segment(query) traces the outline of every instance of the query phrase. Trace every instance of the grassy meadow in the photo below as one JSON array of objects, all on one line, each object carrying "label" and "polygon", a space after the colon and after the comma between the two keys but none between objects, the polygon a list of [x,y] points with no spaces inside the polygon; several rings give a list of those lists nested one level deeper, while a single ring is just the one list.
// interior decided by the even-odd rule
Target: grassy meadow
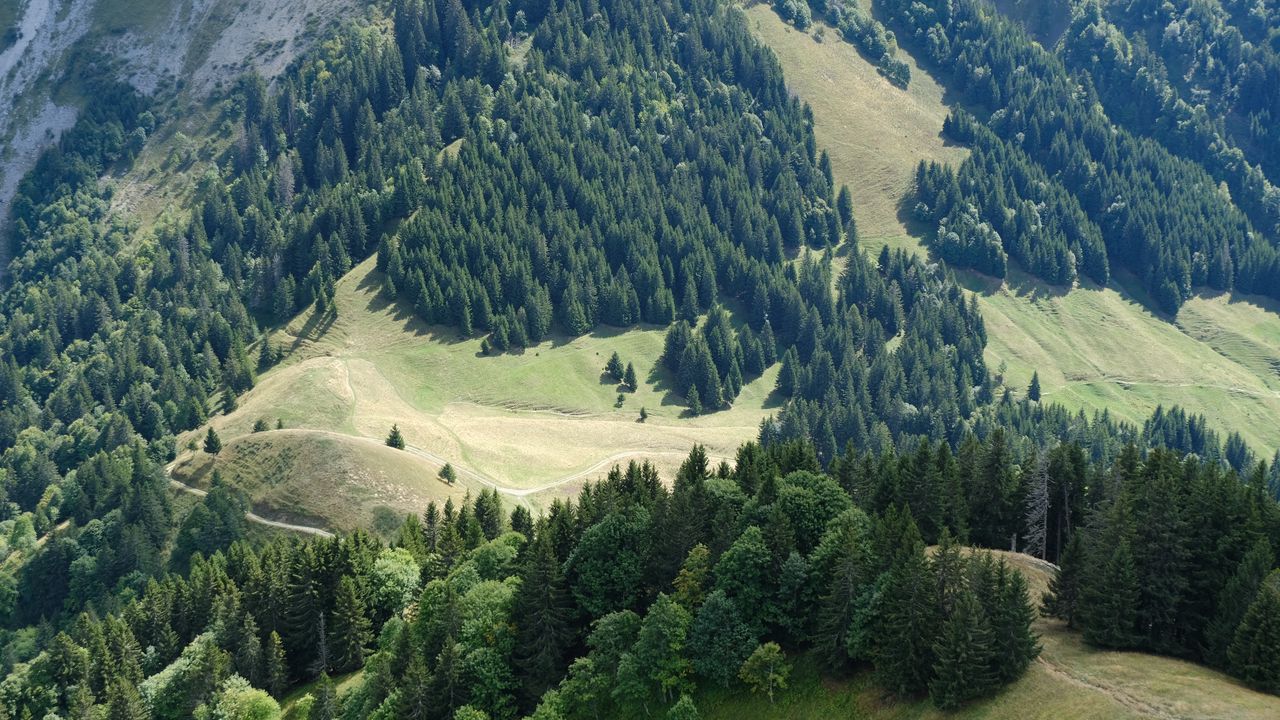
[{"label": "grassy meadow", "polygon": [[[326,502],[326,493],[273,490],[273,477],[286,477],[285,487],[308,483],[341,489],[339,495],[412,510],[437,493],[435,474],[446,460],[460,469],[460,487],[499,487],[515,500],[539,506],[557,496],[575,493],[583,481],[603,475],[613,464],[641,458],[654,462],[668,479],[695,442],[705,444],[712,458],[731,458],[739,444],[756,436],[760,421],[770,414],[776,367],[747,385],[731,409],[687,418],[682,404],[670,389],[670,374],[657,366],[665,338],[663,329],[602,330],[579,338],[557,337],[517,353],[483,356],[479,337],[460,338],[453,330],[423,325],[405,308],[380,294],[381,278],[371,257],[336,284],[336,313],[317,316],[311,309],[270,337],[290,354],[282,364],[261,376],[256,387],[238,399],[238,409],[210,420],[228,447],[216,462],[220,470],[250,489],[256,503],[326,519],[342,524],[371,509],[350,512]],[[321,434],[329,452],[360,448],[359,458],[311,463],[306,471],[278,457],[286,446],[315,446]],[[617,405],[618,385],[602,376],[603,367],[613,351],[636,367],[641,387]],[[181,437],[178,475],[207,473],[208,456],[185,449],[190,441],[200,442],[204,427]],[[367,499],[350,479],[363,462],[370,477],[383,478],[369,493],[392,492],[394,502]],[[367,452],[366,444],[379,445],[396,423],[410,446],[409,452]],[[260,419],[274,429],[277,419],[292,432],[251,435],[252,425]],[[359,441],[336,446],[335,434]],[[416,485],[425,475],[429,493]],[[649,418],[640,422],[642,406]]]}]

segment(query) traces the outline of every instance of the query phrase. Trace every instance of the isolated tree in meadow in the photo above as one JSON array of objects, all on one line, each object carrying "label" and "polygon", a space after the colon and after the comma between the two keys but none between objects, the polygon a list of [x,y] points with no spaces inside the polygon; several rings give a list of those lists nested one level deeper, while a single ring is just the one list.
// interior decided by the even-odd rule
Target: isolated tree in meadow
[{"label": "isolated tree in meadow", "polygon": [[1041,386],[1037,371],[1034,371],[1028,388],[1027,397],[1030,400],[1034,402],[1039,402],[1041,398]]},{"label": "isolated tree in meadow", "polygon": [[457,474],[451,463],[445,463],[445,464],[438,473],[439,478],[451,485],[455,483],[457,479]]},{"label": "isolated tree in meadow", "polygon": [[213,455],[219,454],[223,447],[219,436],[213,428],[209,427],[207,431],[203,446],[203,450],[208,454]]},{"label": "isolated tree in meadow", "polygon": [[635,370],[632,363],[628,362],[625,369],[622,382],[630,391],[635,392],[638,388],[638,382]]},{"label": "isolated tree in meadow", "polygon": [[386,445],[395,449],[404,450],[406,446],[404,438],[398,428],[398,425],[394,424],[385,442]]},{"label": "isolated tree in meadow", "polygon": [[622,382],[625,371],[617,351],[613,352],[604,369],[607,376],[617,382]]},{"label": "isolated tree in meadow", "polygon": [[758,646],[743,663],[739,670],[739,677],[755,693],[765,693],[772,704],[775,691],[786,689],[791,667],[777,643],[769,642]]},{"label": "isolated tree in meadow", "polygon": [[269,427],[265,419],[260,418],[257,419],[252,427],[252,432],[257,433],[266,431]]},{"label": "isolated tree in meadow", "polygon": [[639,412],[639,418],[641,422],[647,421],[648,415],[646,408],[642,406]]}]

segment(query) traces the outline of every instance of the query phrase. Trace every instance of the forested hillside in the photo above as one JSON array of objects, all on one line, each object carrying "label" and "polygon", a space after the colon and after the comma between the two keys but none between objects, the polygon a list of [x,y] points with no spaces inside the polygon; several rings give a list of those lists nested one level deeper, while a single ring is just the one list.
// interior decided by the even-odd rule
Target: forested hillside
[{"label": "forested hillside", "polygon": [[[1200,287],[1275,295],[1280,285],[1276,222],[1280,196],[1259,167],[1218,136],[1205,113],[1179,101],[1157,64],[1145,61],[1142,46],[1129,57],[1128,46],[1099,53],[1091,44],[1106,45],[1098,3],[1084,3],[1065,36],[1063,58],[1030,42],[1022,28],[975,0],[957,3],[883,2],[893,26],[948,73],[966,103],[984,122],[961,111],[945,128],[952,138],[974,146],[976,153],[957,170],[922,166],[916,216],[939,224],[938,247],[943,258],[1003,277],[1006,256],[1053,283],[1070,285],[1081,274],[1104,284],[1113,269],[1123,268],[1137,275],[1162,308],[1173,313]],[[1260,49],[1246,74],[1252,83],[1264,73],[1269,52]],[[1267,103],[1265,90],[1251,97],[1239,110],[1254,119],[1255,102]],[[1259,144],[1258,161],[1268,152]]]},{"label": "forested hillside", "polygon": [[[771,704],[798,656],[837,678],[865,672],[892,702],[956,709],[1019,681],[1040,650],[1033,627],[1038,605],[1020,571],[977,548],[1012,549],[1061,566],[1044,607],[1098,646],[1144,650],[1207,662],[1266,692],[1280,692],[1280,590],[1268,576],[1280,538],[1279,476],[1235,433],[1220,435],[1194,414],[1162,408],[1140,427],[1042,402],[1038,381],[1014,394],[986,365],[984,319],[946,266],[901,251],[861,252],[851,191],[836,186],[809,109],[790,94],[777,59],[754,39],[740,10],[717,0],[398,0],[373,4],[276,79],[247,72],[215,107],[219,155],[201,174],[188,204],[163,211],[147,227],[112,203],[116,184],[177,110],[101,72],[81,79],[96,100],[20,185],[12,216],[10,283],[0,307],[0,718],[278,718],[316,718],[694,717],[712,687],[745,689]],[[248,498],[215,469],[223,445],[209,416],[234,413],[241,396],[299,348],[270,342],[270,331],[301,317],[320,334],[336,320],[335,288],[361,262],[378,270],[377,300],[411,316],[403,342],[480,342],[479,364],[592,333],[665,332],[657,376],[692,416],[729,411],[744,386],[776,365],[776,412],[730,462],[715,464],[699,444],[671,478],[638,461],[535,514],[494,489],[418,509],[381,540],[362,530],[323,539],[281,536],[247,526]],[[940,224],[939,256],[996,274],[1010,257],[1059,282],[1129,267],[1174,309],[1202,284],[1271,293],[1280,283],[1274,229],[1259,228],[1260,207],[1224,199],[1209,171],[1138,132],[1114,126],[1061,61],[984,7],[966,2],[885,6],[965,82],[978,113],[954,114],[946,132],[974,148],[961,167],[920,166],[918,216]],[[800,27],[814,14],[830,19],[898,88],[912,82],[886,29],[853,3],[787,4],[783,14]],[[213,466],[207,497],[175,499],[166,488],[179,434]],[[615,352],[604,374],[634,392],[641,381]],[[383,451],[410,451],[396,424]],[[349,690],[339,698],[330,676],[348,673]],[[410,334],[420,324],[450,335]]]}]

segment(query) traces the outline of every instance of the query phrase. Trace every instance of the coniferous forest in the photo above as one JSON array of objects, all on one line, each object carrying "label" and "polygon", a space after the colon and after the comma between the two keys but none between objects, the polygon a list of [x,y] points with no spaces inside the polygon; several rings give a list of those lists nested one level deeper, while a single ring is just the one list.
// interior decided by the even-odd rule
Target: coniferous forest
[{"label": "coniferous forest", "polygon": [[[1083,3],[1053,53],[977,0],[876,1],[883,24],[856,2],[779,2],[779,12],[798,28],[824,18],[898,88],[913,82],[896,44],[921,47],[963,95],[944,132],[973,152],[959,167],[921,163],[907,212],[932,228],[934,257],[860,250],[855,209],[774,56],[754,39],[739,9],[717,0],[387,0],[352,18],[272,81],[250,72],[226,90],[220,125],[233,142],[197,183],[189,207],[164,214],[145,244],[102,176],[128,167],[168,117],[165,105],[104,73],[83,79],[95,100],[19,185],[12,212],[10,264],[0,319],[0,718],[279,718],[280,700],[306,686],[295,717],[463,720],[696,717],[699,693],[729,687],[771,703],[797,657],[815,657],[831,678],[866,672],[883,695],[954,710],[1017,682],[1040,654],[1036,616],[1058,617],[1093,646],[1170,655],[1216,667],[1256,689],[1280,695],[1280,468],[1202,417],[1164,406],[1139,425],[1042,401],[1038,381],[1016,396],[987,364],[984,319],[948,264],[1003,278],[1012,262],[1059,286],[1129,272],[1170,312],[1205,287],[1280,297],[1280,195],[1266,178],[1278,172],[1276,17],[1269,4]],[[776,367],[778,408],[729,464],[695,446],[672,478],[634,461],[536,515],[491,491],[421,508],[385,539],[363,532],[312,538],[250,530],[247,497],[215,475],[208,494],[182,513],[167,488],[177,434],[201,427],[282,358],[262,337],[303,310],[331,314],[336,281],[370,256],[384,273],[379,293],[428,323],[483,342],[485,358],[604,329],[657,328],[666,334],[659,364],[690,416],[729,409],[747,384]],[[1052,585],[1041,598],[1003,552],[1013,550],[1054,565]],[[635,391],[635,368],[614,354],[606,373]],[[217,456],[223,444],[210,426],[203,452]],[[340,695],[334,678],[358,672],[359,682]],[[1184,30],[1177,38],[1150,29],[1172,21]],[[399,425],[385,443],[403,451]]]}]

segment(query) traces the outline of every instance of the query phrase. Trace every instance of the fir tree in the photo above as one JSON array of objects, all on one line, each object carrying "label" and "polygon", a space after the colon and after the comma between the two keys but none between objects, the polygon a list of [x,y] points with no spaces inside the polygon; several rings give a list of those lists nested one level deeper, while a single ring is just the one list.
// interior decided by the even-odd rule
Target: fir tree
[{"label": "fir tree", "polygon": [[1081,542],[1081,533],[1075,532],[1069,539],[1059,559],[1059,564],[1042,599],[1041,614],[1065,620],[1068,628],[1075,628],[1077,610],[1079,601],[1081,577],[1084,571],[1083,564],[1084,560]]},{"label": "fir tree", "polygon": [[333,655],[333,665],[338,672],[347,672],[360,668],[364,662],[365,649],[371,639],[371,625],[354,579],[347,574],[340,579],[332,613],[333,620],[330,624],[330,648]]},{"label": "fir tree", "polygon": [[624,369],[617,351],[613,352],[606,365],[604,370],[606,375],[615,382],[622,382],[624,375]]},{"label": "fir tree", "polygon": [[204,452],[211,455],[216,455],[220,453],[222,449],[222,443],[219,436],[213,428],[209,427],[207,431],[203,446]]},{"label": "fir tree", "polygon": [[1228,658],[1232,673],[1252,687],[1269,693],[1280,694],[1280,589],[1280,570],[1273,573],[1264,583],[1240,624],[1228,652]]},{"label": "fir tree", "polygon": [[532,699],[540,697],[564,673],[566,653],[573,639],[571,619],[573,608],[559,562],[556,557],[549,533],[539,532],[521,572],[521,583],[516,596],[513,615],[516,625],[515,661],[522,672],[526,696]]},{"label": "fir tree", "polygon": [[932,701],[938,708],[945,710],[955,709],[967,701],[985,695],[996,685],[996,679],[992,673],[992,666],[998,664],[993,635],[984,610],[972,591],[965,589],[956,594],[950,616],[944,621],[938,640],[932,648],[936,659],[933,669],[933,677],[929,684],[929,694]]},{"label": "fir tree", "polygon": [[899,696],[909,697],[927,690],[934,661],[933,646],[939,627],[937,587],[917,534],[913,548],[905,548],[889,572],[877,606],[873,659],[876,676],[880,684]]},{"label": "fir tree", "polygon": [[406,445],[404,438],[398,428],[398,424],[394,424],[385,442],[387,446],[400,450],[404,450]]},{"label": "fir tree", "polygon": [[1028,401],[1039,402],[1041,398],[1041,386],[1037,371],[1033,371],[1033,375],[1029,384],[1027,394]]},{"label": "fir tree", "polygon": [[1081,585],[1080,611],[1085,641],[1095,645],[1114,648],[1132,648],[1138,640],[1135,630],[1139,589],[1134,559],[1127,539],[1122,539],[1103,559],[1100,567],[1092,568]]},{"label": "fir tree", "polygon": [[635,392],[638,388],[638,382],[635,370],[632,363],[628,362],[624,372],[622,382],[630,391]]},{"label": "fir tree", "polygon": [[1206,661],[1218,667],[1228,667],[1227,653],[1235,637],[1237,629],[1258,594],[1259,589],[1274,565],[1274,558],[1269,541],[1265,538],[1260,538],[1241,561],[1234,574],[1221,591],[1217,599],[1217,612],[1206,630]]},{"label": "fir tree", "polygon": [[263,677],[265,681],[265,688],[275,699],[282,699],[288,688],[287,667],[283,645],[280,635],[274,629],[269,635],[264,649],[263,658],[264,664]]}]

